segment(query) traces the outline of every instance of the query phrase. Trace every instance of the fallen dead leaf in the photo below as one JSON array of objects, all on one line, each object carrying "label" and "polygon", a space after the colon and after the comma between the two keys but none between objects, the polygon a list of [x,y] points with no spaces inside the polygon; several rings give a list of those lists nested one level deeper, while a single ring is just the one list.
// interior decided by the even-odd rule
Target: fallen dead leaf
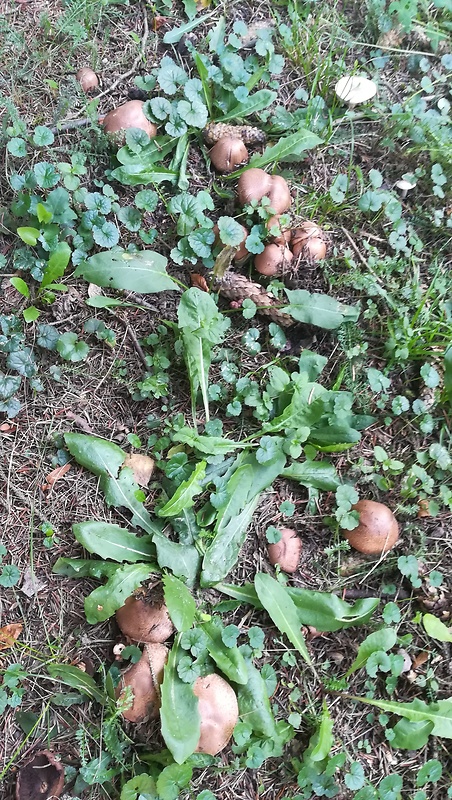
[{"label": "fallen dead leaf", "polygon": [[30,567],[25,571],[20,589],[26,596],[30,598],[32,597],[47,586],[46,582],[39,580]]},{"label": "fallen dead leaf", "polygon": [[72,420],[75,424],[78,427],[86,433],[93,434],[93,431],[88,422],[78,415],[71,411],[66,411],[66,418]]},{"label": "fallen dead leaf", "polygon": [[412,664],[413,670],[416,670],[428,661],[429,656],[427,652],[422,651],[414,658]]},{"label": "fallen dead leaf", "polygon": [[0,650],[3,650],[11,648],[20,635],[23,629],[23,625],[20,623],[12,623],[0,628]]},{"label": "fallen dead leaf", "polygon": [[418,509],[417,518],[421,518],[430,517],[431,515],[429,508],[429,501],[426,499],[420,499],[418,503]]},{"label": "fallen dead leaf", "polygon": [[135,481],[141,486],[147,486],[154,470],[154,460],[148,456],[140,454],[131,454],[126,457],[123,466],[131,468],[132,470]]},{"label": "fallen dead leaf", "polygon": [[42,491],[50,491],[53,487],[56,482],[61,478],[71,469],[71,463],[67,463],[63,465],[58,467],[53,470],[45,477],[46,483],[41,486]]},{"label": "fallen dead leaf", "polygon": [[87,292],[89,297],[93,297],[98,296],[103,294],[102,288],[92,283],[89,283]]},{"label": "fallen dead leaf", "polygon": [[190,276],[191,285],[200,289],[205,292],[209,292],[209,288],[207,282],[203,276],[197,273],[191,273]]},{"label": "fallen dead leaf", "polygon": [[162,26],[166,25],[170,21],[168,17],[162,16],[155,16],[153,19],[152,23],[152,27],[153,31],[155,31],[159,30]]},{"label": "fallen dead leaf", "polygon": [[5,433],[11,433],[15,431],[16,430],[16,426],[9,423],[3,423],[0,427],[0,432]]}]

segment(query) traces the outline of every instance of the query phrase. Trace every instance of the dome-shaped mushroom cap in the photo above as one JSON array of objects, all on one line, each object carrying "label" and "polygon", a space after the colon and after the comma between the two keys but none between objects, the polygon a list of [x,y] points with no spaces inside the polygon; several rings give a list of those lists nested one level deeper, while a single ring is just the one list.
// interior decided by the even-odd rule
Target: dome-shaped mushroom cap
[{"label": "dome-shaped mushroom cap", "polygon": [[394,547],[399,537],[399,526],[393,513],[386,505],[370,500],[361,500],[352,507],[359,513],[359,525],[351,531],[344,531],[344,536],[353,548],[359,552],[370,555],[381,555]]},{"label": "dome-shaped mushroom cap", "polygon": [[133,641],[147,643],[164,642],[172,635],[174,628],[165,605],[151,604],[135,596],[130,596],[122,607],[116,611],[116,621],[121,631]]},{"label": "dome-shaped mushroom cap", "polygon": [[228,136],[224,136],[219,139],[210,151],[209,156],[216,170],[221,173],[228,173],[233,172],[239,165],[248,162],[248,151],[245,145],[241,139]]},{"label": "dome-shaped mushroom cap", "polygon": [[98,78],[96,74],[92,69],[87,67],[83,67],[77,71],[76,75],[76,79],[79,83],[82,89],[86,94],[98,87],[99,83]]},{"label": "dome-shaped mushroom cap", "polygon": [[228,743],[232,735],[233,730],[238,721],[239,713],[237,698],[233,689],[223,678],[216,674],[211,674],[204,677],[198,677],[193,686],[193,692],[198,698],[198,709],[201,720],[201,726],[200,739],[196,751],[213,755],[218,754]]},{"label": "dome-shaped mushroom cap", "polygon": [[367,102],[375,96],[377,89],[376,84],[369,79],[361,76],[354,76],[346,75],[339,79],[335,86],[335,93],[338,98],[349,105],[352,106]]},{"label": "dome-shaped mushroom cap", "polygon": [[138,128],[144,130],[150,138],[156,136],[157,128],[155,124],[148,120],[143,111],[144,102],[139,100],[131,100],[119,106],[108,113],[103,120],[103,125],[105,132],[112,133],[129,128]]},{"label": "dome-shaped mushroom cap", "polygon": [[273,565],[279,564],[282,570],[288,573],[293,573],[297,570],[302,549],[302,542],[295,530],[287,528],[280,529],[281,539],[275,543],[269,544],[267,548],[270,562]]},{"label": "dome-shaped mushroom cap", "polygon": [[137,723],[149,718],[155,718],[159,715],[160,701],[160,693],[159,686],[163,683],[164,667],[168,657],[168,651],[166,647],[160,644],[150,644],[145,647],[141,659],[124,671],[119,684],[116,688],[116,697],[120,699],[127,686],[133,690],[133,702],[130,708],[122,712],[123,717],[128,721]]}]

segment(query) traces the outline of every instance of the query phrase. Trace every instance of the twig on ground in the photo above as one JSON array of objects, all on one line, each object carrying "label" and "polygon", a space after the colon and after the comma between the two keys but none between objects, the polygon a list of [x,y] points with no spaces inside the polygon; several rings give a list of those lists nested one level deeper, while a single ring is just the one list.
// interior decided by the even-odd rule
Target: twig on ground
[{"label": "twig on ground", "polygon": [[149,365],[146,359],[145,354],[132,328],[126,320],[118,314],[113,311],[109,309],[110,313],[120,322],[124,325],[127,334],[131,340],[133,344],[134,348],[142,363],[147,372],[149,369]]},{"label": "twig on ground", "polygon": [[149,29],[146,11],[145,9],[143,17],[144,25],[144,33],[141,42],[140,51],[129,70],[123,74],[111,84],[111,86],[96,96],[96,99],[99,99],[113,91],[117,86],[136,72],[138,65],[145,55],[145,50],[147,41],[149,34]]}]

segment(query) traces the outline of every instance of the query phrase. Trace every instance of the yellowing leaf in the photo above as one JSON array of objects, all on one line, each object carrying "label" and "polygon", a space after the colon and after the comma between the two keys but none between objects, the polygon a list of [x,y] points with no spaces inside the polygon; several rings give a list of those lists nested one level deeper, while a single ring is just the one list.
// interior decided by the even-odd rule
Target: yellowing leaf
[{"label": "yellowing leaf", "polygon": [[3,650],[11,648],[19,637],[23,629],[23,625],[20,623],[12,623],[0,628],[0,650]]}]

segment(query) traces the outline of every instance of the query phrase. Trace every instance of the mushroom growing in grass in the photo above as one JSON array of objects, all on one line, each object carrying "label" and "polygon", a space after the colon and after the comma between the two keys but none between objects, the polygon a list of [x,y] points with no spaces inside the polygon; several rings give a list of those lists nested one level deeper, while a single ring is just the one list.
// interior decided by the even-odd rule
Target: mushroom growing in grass
[{"label": "mushroom growing in grass", "polygon": [[352,530],[344,532],[344,536],[353,548],[359,552],[370,555],[382,555],[393,548],[399,537],[399,526],[393,513],[386,505],[370,500],[361,500],[352,507],[359,513],[359,525]]},{"label": "mushroom growing in grass", "polygon": [[125,707],[121,713],[126,720],[137,723],[158,717],[161,699],[160,690],[164,675],[164,669],[168,656],[168,649],[162,644],[155,643],[146,645],[139,661],[126,668],[122,674],[120,681],[115,691],[119,703],[125,702],[127,695],[125,691],[129,686],[133,693],[133,701],[130,707]]},{"label": "mushroom growing in grass", "polygon": [[293,259],[293,255],[287,246],[283,246],[272,243],[265,246],[263,251],[255,256],[254,264],[256,271],[265,276],[271,277],[282,273],[284,269]]},{"label": "mushroom growing in grass", "polygon": [[223,678],[216,674],[211,674],[204,677],[197,678],[193,686],[193,692],[198,698],[198,708],[201,724],[199,742],[196,751],[214,756],[226,747],[232,735],[233,730],[238,721],[239,713],[237,698],[233,689]]},{"label": "mushroom growing in grass", "polygon": [[288,528],[279,529],[282,539],[267,546],[270,563],[273,565],[279,564],[282,570],[288,573],[293,573],[297,570],[302,549],[302,542],[295,530]]},{"label": "mushroom growing in grass", "polygon": [[121,105],[106,114],[103,120],[103,125],[105,132],[111,134],[129,128],[138,128],[145,131],[150,138],[155,137],[157,133],[157,128],[155,124],[148,120],[143,111],[144,102],[140,100],[131,100]]},{"label": "mushroom growing in grass", "polygon": [[126,601],[124,605],[116,611],[116,619],[118,626],[124,635],[134,642],[153,643],[161,643],[167,640],[172,634],[174,630],[167,608],[163,603],[152,604],[132,594]]},{"label": "mushroom growing in grass", "polygon": [[97,75],[92,69],[87,67],[83,67],[77,71],[76,75],[76,79],[79,83],[82,89],[85,93],[89,93],[96,89],[99,85],[99,81]]},{"label": "mushroom growing in grass", "polygon": [[377,85],[371,80],[361,76],[356,76],[346,75],[339,79],[335,86],[335,93],[339,100],[345,103],[349,109],[353,109],[357,105],[365,103],[371,100],[375,95],[377,91]]},{"label": "mushroom growing in grass", "polygon": [[[249,234],[248,230],[245,226],[241,225],[240,226],[243,232],[243,237],[241,242],[233,258],[234,262],[240,262],[245,260],[250,254],[245,245],[246,240]],[[215,243],[216,245],[221,243],[220,234],[218,224],[215,224],[213,228],[213,232],[215,235]]]},{"label": "mushroom growing in grass", "polygon": [[298,228],[292,230],[291,241],[291,247],[294,257],[297,258],[301,256],[303,260],[309,263],[321,260],[325,257],[327,249],[322,230],[319,226],[312,222],[306,221],[301,224]]},{"label": "mushroom growing in grass", "polygon": [[218,140],[209,153],[210,158],[216,170],[221,173],[228,173],[232,172],[241,165],[247,163],[249,157],[247,148],[241,139],[228,136],[224,136]]},{"label": "mushroom growing in grass", "polygon": [[269,198],[271,207],[275,214],[281,214],[288,210],[292,200],[287,182],[280,176],[271,176],[263,170],[258,168],[250,168],[241,175],[238,182],[238,196],[240,204],[243,206],[254,200],[259,201],[266,196]]}]

